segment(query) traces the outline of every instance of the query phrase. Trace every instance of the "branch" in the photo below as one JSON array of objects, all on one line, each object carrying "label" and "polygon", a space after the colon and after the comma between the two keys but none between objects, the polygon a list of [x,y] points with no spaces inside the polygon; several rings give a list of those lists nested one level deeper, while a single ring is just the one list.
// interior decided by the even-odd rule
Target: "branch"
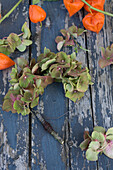
[{"label": "branch", "polygon": [[55,139],[59,141],[59,143],[64,144],[64,140],[58,135],[59,134],[55,132],[52,127],[43,117],[40,113],[35,114],[37,113],[35,111],[31,111],[31,113],[33,113],[37,120],[40,121],[46,131],[52,135]]}]

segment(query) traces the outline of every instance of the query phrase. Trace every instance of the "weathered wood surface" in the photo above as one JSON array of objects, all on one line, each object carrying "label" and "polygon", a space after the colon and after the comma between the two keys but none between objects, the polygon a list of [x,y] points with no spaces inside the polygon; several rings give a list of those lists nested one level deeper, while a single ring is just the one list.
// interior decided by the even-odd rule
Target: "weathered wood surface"
[{"label": "weathered wood surface", "polygon": [[[19,169],[24,170],[28,168],[29,156],[29,117],[22,117],[21,115],[13,114],[2,111],[2,108],[3,98],[8,89],[9,85],[8,81],[10,76],[9,75],[11,70],[10,68],[3,71],[0,71],[0,118],[0,169],[3,170],[8,170],[8,169],[12,170],[16,169],[21,170]],[[14,32],[18,34],[21,32],[21,26],[24,24],[25,20],[28,20],[28,3],[24,2],[14,11],[12,15],[8,18],[1,24],[0,25],[0,38],[7,37],[10,33]],[[3,15],[9,11],[14,4],[15,6],[15,1],[9,0],[7,1],[1,0],[0,3],[2,15]],[[15,59],[20,56],[28,58],[28,51],[26,51],[26,52],[22,54],[23,53],[15,52],[15,54],[14,54],[9,55],[14,59]]]},{"label": "weathered wood surface", "polygon": [[[100,57],[100,47],[110,45],[113,40],[113,18],[109,17],[106,17],[104,27],[98,35],[89,31],[83,36],[78,39],[82,46],[91,50],[89,53],[82,51],[78,52],[77,59],[83,62],[84,66],[88,66],[90,70],[94,84],[86,93],[83,99],[75,104],[71,101],[65,98],[62,84],[54,83],[47,87],[44,94],[40,99],[40,103],[37,108],[44,117],[51,123],[53,127],[64,139],[67,144],[61,145],[43,129],[42,125],[35,119],[33,115],[24,117],[16,114],[8,113],[2,111],[2,107],[3,97],[7,91],[9,86],[8,80],[11,69],[0,71],[1,84],[0,85],[0,158],[0,169],[6,170],[7,169],[12,170],[19,169],[17,170],[31,169],[36,170],[40,169],[45,170],[58,170],[71,169],[75,170],[88,169],[105,169],[112,170],[113,160],[109,159],[103,155],[98,162],[88,162],[78,146],[83,139],[83,133],[85,129],[92,130],[94,125],[104,126],[106,128],[113,126],[113,118],[112,114],[113,106],[113,67],[110,66],[102,70],[98,65],[98,61]],[[67,12],[68,11],[64,8],[62,0],[57,2],[44,2],[42,6],[47,13],[47,17],[41,29],[38,24],[30,23],[32,35],[33,44],[30,50],[29,49],[24,53],[15,52],[13,55],[15,59],[20,56],[28,58],[30,53],[31,56],[36,58],[39,54],[43,52],[44,47],[50,48],[53,52],[57,52],[56,45],[54,40],[57,35],[60,35],[60,29],[69,27],[73,23],[78,26],[83,27],[81,22],[84,15],[83,9],[72,17],[70,19]],[[5,20],[0,26],[0,38],[6,37],[11,32],[19,33],[22,25],[24,21],[28,21],[28,8],[29,2],[25,0],[13,13],[10,17]],[[14,1],[8,0],[7,1],[1,0],[0,5],[2,8],[2,16],[16,3]],[[112,12],[113,6],[112,0],[107,0],[105,6],[106,11]]]}]

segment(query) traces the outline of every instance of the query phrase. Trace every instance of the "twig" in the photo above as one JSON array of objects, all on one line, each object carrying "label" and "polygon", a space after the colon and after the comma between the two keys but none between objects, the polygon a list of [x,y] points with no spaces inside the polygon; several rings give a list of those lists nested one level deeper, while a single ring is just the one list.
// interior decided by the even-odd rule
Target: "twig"
[{"label": "twig", "polygon": [[14,10],[22,1],[23,0],[19,0],[15,6],[3,17],[0,21],[0,23],[4,21],[2,20],[5,20],[8,16],[9,18],[9,16]]},{"label": "twig", "polygon": [[[59,134],[55,132],[50,124],[45,120],[41,114],[36,111],[36,112],[32,110],[31,113],[33,113],[37,120],[39,120],[43,126],[46,131],[52,135],[55,139],[59,141],[59,143],[64,144],[64,140],[58,135]],[[37,114],[36,115],[36,113],[37,113]]]}]

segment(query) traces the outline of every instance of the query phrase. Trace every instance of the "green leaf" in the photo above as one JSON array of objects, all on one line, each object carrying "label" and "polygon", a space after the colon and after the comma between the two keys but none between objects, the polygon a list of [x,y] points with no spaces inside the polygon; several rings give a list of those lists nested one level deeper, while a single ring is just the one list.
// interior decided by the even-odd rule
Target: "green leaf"
[{"label": "green leaf", "polygon": [[113,159],[113,141],[109,142],[111,143],[107,143],[107,146],[106,146],[104,151],[103,152],[106,156],[112,159]]},{"label": "green leaf", "polygon": [[35,59],[33,57],[30,62],[30,68],[33,68],[36,63]]},{"label": "green leaf", "polygon": [[46,56],[46,54],[47,54],[51,51],[45,47],[44,50],[44,56]]},{"label": "green leaf", "polygon": [[87,148],[89,144],[90,139],[89,141],[89,139],[85,139],[80,145],[79,147],[80,147],[82,151],[87,149]]},{"label": "green leaf", "polygon": [[[70,68],[70,56],[68,55],[64,52],[58,52],[57,55],[56,62],[58,62],[58,63],[57,67],[58,65],[61,66],[63,68],[67,67]],[[59,65],[60,62],[61,65]],[[64,65],[66,66],[63,66]]]},{"label": "green leaf", "polygon": [[86,32],[88,31],[80,28],[78,28],[77,33],[78,36],[82,35],[85,31]]},{"label": "green leaf", "polygon": [[28,61],[25,59],[21,57],[17,59],[17,63],[19,67],[23,69],[24,67],[28,66]]},{"label": "green leaf", "polygon": [[81,74],[79,79],[77,83],[77,90],[81,92],[85,92],[88,88],[89,80],[88,79],[87,72],[85,72]]},{"label": "green leaf", "polygon": [[30,103],[32,99],[32,94],[29,92],[25,92],[24,95],[25,96],[21,98],[21,100],[27,103]]},{"label": "green leaf", "polygon": [[75,92],[71,92],[67,91],[65,94],[65,96],[72,100],[73,102],[77,102],[76,101],[81,99],[84,95],[84,93],[76,91]]},{"label": "green leaf", "polygon": [[16,100],[13,105],[14,109],[16,110],[18,114],[23,112],[24,108],[22,101]]},{"label": "green leaf", "polygon": [[23,45],[28,46],[32,44],[32,42],[33,41],[24,39],[22,42],[22,44],[25,44]]},{"label": "green leaf", "polygon": [[10,74],[11,78],[13,79],[17,78],[17,68],[12,68],[12,70]]},{"label": "green leaf", "polygon": [[15,100],[19,100],[21,96],[20,94],[19,96],[19,91],[17,90],[9,90],[5,97],[4,98],[3,109],[7,111],[12,111],[12,113],[16,113],[15,108],[14,110],[13,105],[15,101]]},{"label": "green leaf", "polygon": [[15,111],[14,108],[12,106],[12,100],[11,99],[8,99],[4,100],[3,104],[2,109],[7,112],[11,111],[12,113],[16,113],[16,109]]},{"label": "green leaf", "polygon": [[67,31],[65,29],[61,29],[60,31],[63,36],[65,37],[67,35]]},{"label": "green leaf", "polygon": [[14,90],[20,90],[20,88],[19,83],[15,83],[17,84],[14,84]]},{"label": "green leaf", "polygon": [[16,47],[20,52],[24,52],[26,49],[26,45],[24,45],[23,43],[21,44],[20,45]]},{"label": "green leaf", "polygon": [[60,66],[59,68],[57,64],[55,64],[51,65],[51,67],[49,68],[49,72],[52,78],[61,79],[61,74],[62,76],[61,70]]},{"label": "green leaf", "polygon": [[23,33],[23,38],[26,39],[26,38],[29,39],[31,35],[31,33],[28,27],[27,26],[27,22],[25,22],[22,27],[22,31],[24,34]]},{"label": "green leaf", "polygon": [[12,49],[11,48],[9,45],[1,45],[0,48],[0,52],[6,55],[8,55],[12,53],[13,52],[15,51]]},{"label": "green leaf", "polygon": [[33,67],[32,69],[32,73],[35,73],[39,67],[37,62]]},{"label": "green leaf", "polygon": [[56,43],[58,43],[64,40],[62,36],[57,36],[55,40]]},{"label": "green leaf", "polygon": [[5,94],[4,100],[9,99],[11,99],[11,97],[10,97],[12,93],[14,96],[20,95],[19,94],[19,90],[9,90],[6,95]]},{"label": "green leaf", "polygon": [[31,103],[30,107],[33,108],[38,105],[39,101],[39,97],[38,97],[34,99]]},{"label": "green leaf", "polygon": [[[23,68],[23,72],[25,73],[31,73],[31,71],[28,67],[24,67],[26,68]],[[32,74],[30,74],[30,75],[31,75]]]},{"label": "green leaf", "polygon": [[77,28],[78,30],[77,26],[73,25],[69,27],[69,31],[72,33],[77,33]]},{"label": "green leaf", "polygon": [[113,135],[113,127],[111,128],[109,128],[106,133],[106,135]]},{"label": "green leaf", "polygon": [[39,88],[41,84],[42,79],[41,81],[41,79],[37,79],[36,81],[36,85],[38,89]]},{"label": "green leaf", "polygon": [[90,147],[86,152],[86,159],[90,161],[97,161],[98,159],[98,152],[93,151]]},{"label": "green leaf", "polygon": [[75,89],[74,88],[72,84],[68,84],[67,83],[66,88],[69,92],[71,92]]},{"label": "green leaf", "polygon": [[100,126],[96,126],[95,128],[94,126],[94,131],[100,132],[104,134],[105,133],[105,129],[104,128]]},{"label": "green leaf", "polygon": [[96,150],[99,149],[100,145],[101,144],[97,141],[91,141],[89,145],[89,148],[92,148],[92,150]]},{"label": "green leaf", "polygon": [[77,32],[78,28],[74,25],[73,24],[70,28],[69,26],[69,31],[71,35],[75,38],[77,38]]},{"label": "green leaf", "polygon": [[98,140],[100,142],[104,142],[105,141],[105,137],[101,132],[93,131],[92,136],[92,137],[94,140]]},{"label": "green leaf", "polygon": [[24,106],[24,110],[20,113],[24,116],[27,115],[30,113],[30,109],[29,108],[25,108]]},{"label": "green leaf", "polygon": [[6,40],[4,39],[0,39],[0,45],[3,45],[4,44]]},{"label": "green leaf", "polygon": [[31,81],[27,78],[25,77],[27,76],[23,76],[21,77],[20,77],[19,81],[19,85],[23,88],[27,88],[30,82]]},{"label": "green leaf", "polygon": [[76,53],[74,51],[71,55],[71,59],[74,60],[76,59]]},{"label": "green leaf", "polygon": [[57,60],[55,59],[50,59],[52,60],[48,60],[46,63],[42,64],[42,68],[41,66],[42,71],[46,70],[49,66],[51,64],[55,62]]},{"label": "green leaf", "polygon": [[42,87],[42,90],[48,85],[52,83],[53,81],[52,77],[50,76],[37,76],[38,81],[40,79],[41,79],[41,83],[40,88]]},{"label": "green leaf", "polygon": [[110,135],[106,137],[106,140],[113,140],[113,135]]},{"label": "green leaf", "polygon": [[65,40],[61,41],[57,44],[57,50],[60,51],[63,46],[65,42]]},{"label": "green leaf", "polygon": [[35,77],[35,76],[29,73],[27,73],[23,75],[19,78],[19,85],[24,88],[27,88],[30,83],[33,84],[34,82],[33,78]]},{"label": "green leaf", "polygon": [[18,82],[18,79],[11,79],[9,82],[12,84],[14,84]]},{"label": "green leaf", "polygon": [[17,34],[13,33],[12,33],[8,36],[7,40],[9,44],[10,43],[13,49],[17,48],[15,47],[18,46],[21,44],[21,40]]}]

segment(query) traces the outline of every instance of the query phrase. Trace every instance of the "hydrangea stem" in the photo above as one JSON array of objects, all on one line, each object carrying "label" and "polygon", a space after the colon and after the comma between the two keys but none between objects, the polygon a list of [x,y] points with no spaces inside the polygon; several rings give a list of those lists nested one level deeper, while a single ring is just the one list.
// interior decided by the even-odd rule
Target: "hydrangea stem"
[{"label": "hydrangea stem", "polygon": [[88,7],[89,5],[89,8],[101,13],[102,13],[109,16],[113,17],[113,14],[112,14],[108,12],[103,11],[96,8],[95,8],[88,3],[87,4],[86,0],[82,0],[82,2],[84,2]]},{"label": "hydrangea stem", "polygon": [[2,20],[5,20],[8,16],[9,18],[9,16],[15,9],[22,1],[23,0],[19,0],[13,8],[0,20],[0,23],[4,21]]},{"label": "hydrangea stem", "polygon": [[[34,111],[31,111],[31,113],[33,113],[37,120],[39,120],[43,126],[45,130],[49,133],[57,140],[58,140],[59,143],[64,144],[64,140],[55,132],[50,124],[45,120],[41,114]],[[37,114],[36,115],[36,113],[37,113]]]}]

